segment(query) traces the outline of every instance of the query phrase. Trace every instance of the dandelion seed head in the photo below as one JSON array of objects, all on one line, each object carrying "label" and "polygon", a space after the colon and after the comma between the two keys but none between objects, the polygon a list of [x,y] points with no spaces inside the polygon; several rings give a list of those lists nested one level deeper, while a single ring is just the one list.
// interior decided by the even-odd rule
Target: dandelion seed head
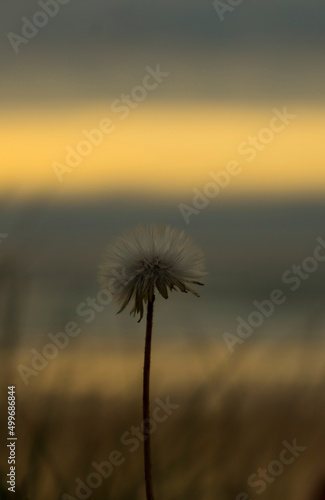
[{"label": "dandelion seed head", "polygon": [[169,226],[152,224],[144,226],[140,226],[127,230],[118,237],[107,247],[102,263],[99,267],[99,281],[102,287],[108,289],[120,306],[119,312],[123,311],[130,301],[134,301],[131,313],[140,315],[139,322],[143,316],[144,304],[153,299],[156,290],[167,300],[169,291],[177,289],[185,293],[190,292],[195,295],[199,296],[191,284],[204,285],[201,281],[206,274],[203,253],[182,230],[181,232]]}]

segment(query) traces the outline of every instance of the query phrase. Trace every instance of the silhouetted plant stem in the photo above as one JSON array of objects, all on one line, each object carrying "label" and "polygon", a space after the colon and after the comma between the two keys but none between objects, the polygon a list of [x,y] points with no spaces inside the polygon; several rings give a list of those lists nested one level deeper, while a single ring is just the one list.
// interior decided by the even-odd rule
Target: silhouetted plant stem
[{"label": "silhouetted plant stem", "polygon": [[146,333],[145,346],[144,363],[143,386],[143,418],[144,440],[144,462],[145,474],[146,496],[147,500],[154,500],[153,494],[151,468],[151,449],[149,428],[150,408],[150,400],[149,396],[150,392],[150,369],[151,347],[152,328],[153,320],[153,316],[154,294],[152,300],[148,300],[147,314]]}]

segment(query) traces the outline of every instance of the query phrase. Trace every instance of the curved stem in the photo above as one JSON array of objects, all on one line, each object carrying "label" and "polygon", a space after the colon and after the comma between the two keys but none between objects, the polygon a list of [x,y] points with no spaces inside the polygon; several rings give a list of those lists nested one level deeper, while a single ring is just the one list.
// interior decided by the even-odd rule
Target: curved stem
[{"label": "curved stem", "polygon": [[146,496],[147,500],[153,500],[152,478],[151,473],[151,456],[149,427],[150,409],[149,395],[150,381],[150,368],[151,346],[153,315],[154,295],[152,300],[148,300],[146,332],[145,346],[144,363],[143,386],[143,429],[144,435],[144,462],[145,474]]}]

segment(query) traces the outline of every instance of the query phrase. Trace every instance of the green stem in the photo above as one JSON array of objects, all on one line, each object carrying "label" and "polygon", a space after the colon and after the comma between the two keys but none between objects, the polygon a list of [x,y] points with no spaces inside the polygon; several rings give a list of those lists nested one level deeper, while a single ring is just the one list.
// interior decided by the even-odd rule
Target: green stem
[{"label": "green stem", "polygon": [[149,426],[150,412],[149,390],[150,386],[150,368],[151,346],[153,315],[154,294],[152,300],[148,300],[146,332],[145,346],[144,363],[143,386],[143,412],[144,446],[144,462],[145,474],[146,496],[147,500],[154,500],[153,494],[151,470],[151,454]]}]

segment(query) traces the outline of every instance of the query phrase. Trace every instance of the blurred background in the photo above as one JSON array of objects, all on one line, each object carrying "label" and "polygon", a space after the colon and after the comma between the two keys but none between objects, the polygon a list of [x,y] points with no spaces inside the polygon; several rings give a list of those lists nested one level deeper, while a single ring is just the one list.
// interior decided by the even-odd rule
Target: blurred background
[{"label": "blurred background", "polygon": [[[293,500],[321,500],[325,479],[323,426],[325,405],[324,335],[325,315],[325,229],[324,70],[325,5],[316,0],[274,2],[184,1],[70,0],[18,1],[1,6],[1,108],[0,123],[2,161],[0,191],[0,326],[2,386],[0,474],[1,498],[6,498],[7,450],[7,385],[17,385],[17,498],[34,500],[79,498],[144,499],[142,447],[131,453],[121,440],[122,434],[141,423],[142,364],[145,327],[126,312],[116,316],[116,305],[100,303],[97,269],[107,242],[127,227],[149,222],[164,222],[187,232],[204,251],[208,273],[200,298],[175,293],[166,301],[156,298],[152,368],[152,401],[169,398],[180,407],[153,432],[153,473],[157,499],[245,500],[256,498]],[[86,482],[95,462],[101,463],[117,448],[126,460],[95,488]],[[270,464],[278,459],[285,442],[295,442],[306,449],[279,473]],[[256,321],[257,305],[269,300],[273,289],[281,289],[286,300]],[[271,479],[248,480],[266,468]],[[63,333],[72,321],[77,325],[75,337]],[[239,323],[245,321],[247,338],[238,334]],[[229,163],[236,165],[236,175],[229,174]],[[77,490],[79,477],[85,484],[83,492]]]}]

